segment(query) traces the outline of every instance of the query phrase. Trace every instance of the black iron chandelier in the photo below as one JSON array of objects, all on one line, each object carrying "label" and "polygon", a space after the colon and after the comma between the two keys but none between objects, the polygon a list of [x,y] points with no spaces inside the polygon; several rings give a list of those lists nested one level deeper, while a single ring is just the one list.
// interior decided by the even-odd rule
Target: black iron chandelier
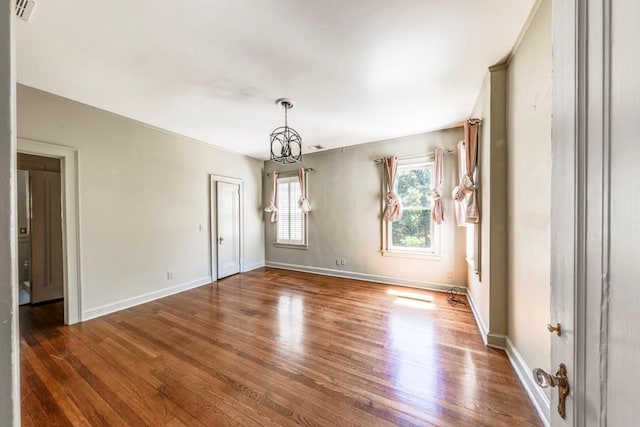
[{"label": "black iron chandelier", "polygon": [[276,128],[271,134],[270,142],[271,152],[271,160],[281,164],[289,164],[302,162],[302,141],[298,132],[292,128],[288,127],[287,118],[287,113],[289,109],[293,108],[293,102],[287,98],[281,98],[276,100],[276,104],[282,106],[285,110],[285,126]]}]

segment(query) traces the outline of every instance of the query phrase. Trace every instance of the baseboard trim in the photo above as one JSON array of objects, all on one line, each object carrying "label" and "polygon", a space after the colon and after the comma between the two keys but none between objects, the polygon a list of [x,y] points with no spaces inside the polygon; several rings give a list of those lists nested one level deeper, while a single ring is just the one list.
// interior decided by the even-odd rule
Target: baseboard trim
[{"label": "baseboard trim", "polygon": [[486,345],[490,347],[499,349],[507,351],[506,350],[506,341],[507,337],[505,335],[501,334],[492,333],[488,333],[487,336],[487,340]]},{"label": "baseboard trim", "polygon": [[442,284],[430,282],[424,282],[399,279],[399,278],[375,275],[350,271],[332,269],[284,263],[268,261],[264,264],[268,267],[297,271],[312,273],[329,276],[356,279],[371,282],[409,287],[442,292],[446,292],[455,286],[461,288],[466,293],[466,286],[451,284]]},{"label": "baseboard trim", "polygon": [[524,359],[510,339],[505,337],[506,345],[505,350],[509,360],[537,411],[542,421],[545,426],[550,426],[550,402],[547,396],[535,383],[532,376],[532,370],[526,363]]},{"label": "baseboard trim", "polygon": [[485,346],[489,345],[488,338],[488,329],[484,323],[480,315],[479,311],[471,293],[467,291],[467,300],[469,301],[469,305],[471,309],[472,313],[477,325]]},{"label": "baseboard trim", "polygon": [[112,303],[106,304],[83,312],[82,321],[84,321],[99,317],[122,310],[181,292],[213,282],[211,276],[208,276],[189,282],[181,284],[129,298]]},{"label": "baseboard trim", "polygon": [[549,400],[542,390],[535,383],[531,374],[532,370],[528,366],[519,352],[509,337],[501,334],[489,333],[487,328],[479,314],[477,306],[470,292],[467,292],[467,298],[480,333],[485,345],[491,347],[503,350],[506,354],[518,377],[534,406],[541,420],[546,427],[550,426],[550,404]]},{"label": "baseboard trim", "polygon": [[262,261],[261,262],[250,264],[244,266],[243,272],[247,272],[260,268],[265,267],[265,263],[266,262]]}]

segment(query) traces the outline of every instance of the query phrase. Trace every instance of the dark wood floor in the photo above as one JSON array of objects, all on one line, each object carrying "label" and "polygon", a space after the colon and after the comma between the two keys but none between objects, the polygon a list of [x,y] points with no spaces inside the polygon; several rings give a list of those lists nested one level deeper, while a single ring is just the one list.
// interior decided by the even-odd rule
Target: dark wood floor
[{"label": "dark wood floor", "polygon": [[[83,425],[137,426],[318,425],[342,426],[427,425],[458,425],[489,426],[542,425],[503,352],[484,347],[468,306],[449,306],[444,294],[274,269],[261,269],[74,326],[62,326],[62,304],[21,307],[22,417],[24,426]],[[412,293],[407,299],[396,291]]]}]

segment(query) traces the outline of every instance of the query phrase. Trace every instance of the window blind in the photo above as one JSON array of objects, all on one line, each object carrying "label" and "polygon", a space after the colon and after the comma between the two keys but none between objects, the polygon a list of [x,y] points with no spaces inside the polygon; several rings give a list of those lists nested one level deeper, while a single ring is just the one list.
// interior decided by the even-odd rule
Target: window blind
[{"label": "window blind", "polygon": [[287,177],[283,178],[279,178],[277,187],[279,218],[277,228],[277,243],[304,244],[304,214],[298,205],[298,201],[301,195],[300,185],[297,177]]}]

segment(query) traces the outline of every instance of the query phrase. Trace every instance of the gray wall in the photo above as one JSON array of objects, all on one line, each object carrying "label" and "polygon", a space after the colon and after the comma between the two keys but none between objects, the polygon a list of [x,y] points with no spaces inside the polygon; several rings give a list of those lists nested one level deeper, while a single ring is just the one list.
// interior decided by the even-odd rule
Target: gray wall
[{"label": "gray wall", "polygon": [[[245,267],[256,267],[264,264],[264,234],[261,210],[261,161],[217,149],[210,145],[177,136],[116,115],[24,86],[18,86],[18,136],[22,138],[76,147],[78,151],[82,292],[83,316],[91,317],[134,298],[210,278],[209,213],[209,173],[240,178],[244,180],[245,228]],[[167,279],[167,271],[175,272],[172,280]],[[201,223],[205,230],[198,230]]]},{"label": "gray wall", "polygon": [[17,279],[15,237],[16,228],[15,206],[16,163],[15,150],[15,77],[14,70],[15,58],[13,50],[13,10],[14,2],[0,2],[0,422],[1,426],[19,425],[19,377],[17,323],[17,288],[15,284]]},{"label": "gray wall", "polygon": [[[286,264],[290,267],[308,269],[331,274],[341,274],[373,280],[388,281],[416,286],[453,285],[466,286],[466,271],[464,262],[465,246],[464,229],[454,226],[451,191],[457,180],[456,155],[445,155],[445,183],[443,189],[446,221],[441,227],[441,238],[442,256],[438,259],[417,259],[381,256],[381,203],[383,166],[372,161],[387,155],[408,156],[432,152],[436,147],[453,148],[463,137],[461,127],[396,139],[365,144],[332,151],[304,155],[304,166],[313,168],[308,180],[310,202],[313,210],[309,215],[309,248],[305,250],[275,247],[275,224],[269,223],[265,213],[266,264]],[[270,180],[264,175],[263,186],[263,205],[267,205],[270,192]],[[266,160],[265,172],[288,169]],[[337,266],[334,260],[338,257],[347,259],[345,266]]]},{"label": "gray wall", "polygon": [[508,108],[509,144],[508,167],[509,256],[508,260],[508,336],[529,366],[548,369],[550,361],[550,335],[545,327],[550,320],[550,224],[551,204],[550,200],[551,182],[551,63],[552,57],[551,0],[544,0],[539,7],[509,65],[508,86],[509,99]]}]

